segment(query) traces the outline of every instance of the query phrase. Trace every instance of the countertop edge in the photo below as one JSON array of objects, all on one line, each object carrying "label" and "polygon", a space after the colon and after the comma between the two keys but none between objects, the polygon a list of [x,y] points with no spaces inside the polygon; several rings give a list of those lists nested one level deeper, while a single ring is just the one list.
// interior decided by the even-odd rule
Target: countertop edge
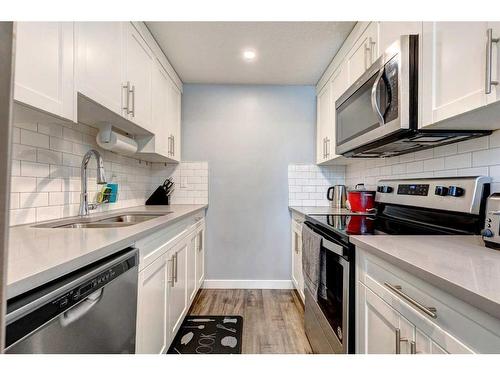
[{"label": "countertop edge", "polygon": [[402,259],[386,252],[368,243],[364,242],[362,236],[351,236],[350,240],[353,244],[357,245],[399,268],[429,283],[437,288],[486,313],[500,320],[500,304],[488,298],[462,286],[456,283],[417,266]]},{"label": "countertop edge", "polygon": [[[208,204],[206,204],[183,212],[169,220],[157,224],[144,230],[139,233],[135,233],[117,241],[100,248],[94,250],[84,255],[75,258],[69,261],[55,266],[51,268],[38,273],[16,281],[6,286],[7,291],[6,298],[9,299],[25,293],[30,290],[64,276],[86,265],[104,258],[133,245],[136,241],[145,237],[161,229],[165,228],[174,224],[185,218],[208,208]],[[115,210],[122,211],[128,210],[133,211],[135,207],[128,207],[130,208]],[[56,274],[58,276],[47,277],[48,272]],[[65,271],[55,272],[63,267]],[[26,287],[27,283],[31,286]]]}]

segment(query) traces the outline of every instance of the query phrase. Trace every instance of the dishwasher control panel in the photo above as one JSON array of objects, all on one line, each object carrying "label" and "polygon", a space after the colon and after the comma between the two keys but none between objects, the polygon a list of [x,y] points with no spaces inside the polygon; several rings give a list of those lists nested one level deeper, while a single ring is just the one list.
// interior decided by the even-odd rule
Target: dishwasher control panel
[{"label": "dishwasher control panel", "polygon": [[53,305],[63,310],[75,304],[94,292],[98,290],[111,281],[123,273],[125,270],[122,264],[119,264],[99,274],[89,281],[69,291],[52,302]]}]

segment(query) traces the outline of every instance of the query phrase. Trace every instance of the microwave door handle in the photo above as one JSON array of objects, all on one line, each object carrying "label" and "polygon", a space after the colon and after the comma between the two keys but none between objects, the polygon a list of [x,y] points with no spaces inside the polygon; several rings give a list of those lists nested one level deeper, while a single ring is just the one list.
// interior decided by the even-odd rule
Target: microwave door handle
[{"label": "microwave door handle", "polygon": [[371,94],[371,103],[373,112],[377,115],[379,124],[384,126],[384,118],[380,110],[377,100],[377,91],[380,80],[382,77],[384,73],[384,67],[382,67],[379,71],[379,72],[372,87]]}]

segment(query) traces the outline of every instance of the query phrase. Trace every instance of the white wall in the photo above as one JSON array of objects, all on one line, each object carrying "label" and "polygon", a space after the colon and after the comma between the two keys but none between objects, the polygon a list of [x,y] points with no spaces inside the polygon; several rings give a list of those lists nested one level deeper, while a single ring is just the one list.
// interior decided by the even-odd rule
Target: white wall
[{"label": "white wall", "polygon": [[[290,280],[290,215],[288,209],[288,164],[293,163],[313,163],[316,107],[314,86],[191,85],[185,84],[184,88],[182,110],[182,158],[186,160],[207,160],[210,167],[209,190],[209,208],[207,212],[206,257],[206,278],[213,280],[273,280],[268,285],[285,285],[275,280]],[[250,283],[237,285],[255,285]]]},{"label": "white wall", "polygon": [[364,160],[356,161],[346,167],[346,183],[350,186],[363,182],[370,188],[374,188],[379,179],[388,178],[442,177],[447,176],[465,176],[484,175],[493,177],[492,191],[500,191],[500,130],[489,136],[475,139],[391,158]]}]

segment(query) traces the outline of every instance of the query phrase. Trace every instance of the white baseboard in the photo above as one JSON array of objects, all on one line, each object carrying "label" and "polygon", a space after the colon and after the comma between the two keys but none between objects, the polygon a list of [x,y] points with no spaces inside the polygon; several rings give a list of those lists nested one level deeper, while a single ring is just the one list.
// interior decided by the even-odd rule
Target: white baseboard
[{"label": "white baseboard", "polygon": [[205,280],[203,284],[202,288],[207,289],[295,289],[291,280],[232,280],[226,279],[218,280],[212,279],[214,280]]}]

